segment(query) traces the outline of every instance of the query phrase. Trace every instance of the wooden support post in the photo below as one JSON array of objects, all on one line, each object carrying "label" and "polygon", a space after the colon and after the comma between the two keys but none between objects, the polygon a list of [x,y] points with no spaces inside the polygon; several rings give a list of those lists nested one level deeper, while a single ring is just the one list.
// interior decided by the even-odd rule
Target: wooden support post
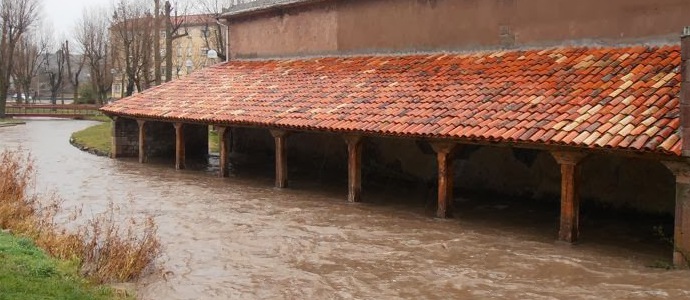
[{"label": "wooden support post", "polygon": [[348,202],[361,202],[361,167],[362,145],[362,137],[359,135],[348,135],[344,137],[348,147]]},{"label": "wooden support post", "polygon": [[579,169],[579,163],[587,154],[580,152],[554,151],[551,153],[560,166],[561,172],[561,210],[560,217],[559,240],[568,243],[573,243],[577,241],[579,237],[579,197],[578,193]]},{"label": "wooden support post", "polygon": [[176,151],[175,166],[177,170],[185,169],[186,165],[185,158],[185,146],[184,123],[174,123],[175,130],[176,136]]},{"label": "wooden support post", "polygon": [[286,138],[288,134],[286,131],[280,130],[270,130],[271,134],[275,140],[275,151],[276,177],[275,186],[278,188],[287,188],[288,184],[287,154],[286,147]]},{"label": "wooden support post", "polygon": [[220,126],[215,126],[218,133],[219,142],[220,150],[219,148],[220,154],[220,159],[219,163],[220,167],[219,174],[220,177],[229,177],[228,162],[228,136],[229,128]]},{"label": "wooden support post", "polygon": [[118,117],[112,117],[111,136],[111,150],[110,157],[114,159],[118,157],[118,146],[117,127],[117,123]]},{"label": "wooden support post", "polygon": [[453,171],[453,154],[456,144],[451,142],[432,142],[431,145],[434,150],[437,154],[438,174],[438,206],[436,216],[439,218],[446,218],[451,217],[453,196],[453,186],[454,188],[453,179],[454,176]]},{"label": "wooden support post", "polygon": [[674,240],[673,262],[676,267],[686,269],[690,267],[690,163],[679,161],[667,161],[663,164],[675,175],[675,201]]},{"label": "wooden support post", "polygon": [[139,162],[142,163],[146,163],[147,161],[146,142],[146,134],[145,125],[146,121],[142,120],[137,120],[139,132],[139,137],[138,144],[139,148],[138,150]]}]

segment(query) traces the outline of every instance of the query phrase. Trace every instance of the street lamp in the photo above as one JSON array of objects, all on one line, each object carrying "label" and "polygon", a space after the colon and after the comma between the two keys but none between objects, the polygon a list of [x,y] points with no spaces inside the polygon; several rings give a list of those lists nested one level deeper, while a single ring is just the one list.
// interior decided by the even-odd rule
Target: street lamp
[{"label": "street lamp", "polygon": [[187,71],[187,74],[190,74],[192,72],[193,64],[192,60],[191,59],[187,59],[185,63]]}]

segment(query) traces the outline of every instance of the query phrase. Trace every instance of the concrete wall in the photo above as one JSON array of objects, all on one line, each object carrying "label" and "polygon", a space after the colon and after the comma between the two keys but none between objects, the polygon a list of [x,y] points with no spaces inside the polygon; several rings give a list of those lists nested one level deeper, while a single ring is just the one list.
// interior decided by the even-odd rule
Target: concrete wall
[{"label": "concrete wall", "polygon": [[[543,151],[502,147],[465,146],[457,152],[454,165],[455,173],[456,197],[462,197],[465,192],[486,192],[520,198],[559,201],[560,189],[560,170],[556,162],[548,152]],[[617,208],[625,207],[647,212],[672,214],[674,209],[674,179],[670,172],[659,162],[650,160],[626,158],[607,155],[593,155],[583,161],[580,195],[584,203],[590,203]],[[392,184],[418,190],[425,190],[430,201],[435,197],[436,171],[436,155],[426,142],[410,139],[384,138],[366,138],[363,153],[363,184],[365,189],[383,185]],[[290,173],[301,172],[310,172],[320,177],[346,178],[346,146],[341,136],[322,133],[297,133],[288,136],[288,169]],[[259,164],[271,163],[274,149],[273,139],[266,129],[243,129],[235,131],[236,145],[235,149]]]},{"label": "concrete wall", "polygon": [[316,54],[413,51],[418,50],[459,50],[483,48],[506,48],[544,46],[577,43],[616,44],[646,41],[677,42],[682,27],[689,25],[690,1],[684,0],[577,0],[337,0],[331,0],[244,16],[231,17],[230,45],[232,57],[298,56]]}]

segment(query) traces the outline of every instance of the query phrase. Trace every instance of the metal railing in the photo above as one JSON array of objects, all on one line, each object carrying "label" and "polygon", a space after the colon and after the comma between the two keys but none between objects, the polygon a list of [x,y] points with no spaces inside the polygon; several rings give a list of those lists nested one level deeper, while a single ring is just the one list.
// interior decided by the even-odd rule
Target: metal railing
[{"label": "metal railing", "polygon": [[6,109],[6,115],[15,117],[19,117],[23,116],[28,117],[50,117],[73,118],[77,118],[91,116],[99,116],[103,114],[98,110],[101,106],[100,105],[82,104],[49,105],[39,104],[7,104]]}]

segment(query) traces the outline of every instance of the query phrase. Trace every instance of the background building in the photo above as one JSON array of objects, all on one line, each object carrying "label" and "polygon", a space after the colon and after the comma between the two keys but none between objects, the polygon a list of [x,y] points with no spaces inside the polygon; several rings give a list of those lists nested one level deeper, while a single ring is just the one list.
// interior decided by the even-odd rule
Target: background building
[{"label": "background building", "polygon": [[[173,24],[178,27],[173,35],[172,48],[172,80],[182,77],[206,66],[214,64],[218,61],[207,57],[210,45],[214,45],[217,30],[216,19],[210,15],[187,15],[174,18]],[[132,42],[138,44],[129,56],[131,60],[130,64],[134,65],[129,72],[136,72],[135,78],[141,79],[140,84],[135,84],[133,92],[138,92],[154,85],[155,64],[153,42],[154,36],[151,20],[141,19],[134,21],[138,24],[130,25],[126,30],[133,33],[127,33],[133,35]],[[111,26],[111,37],[113,53],[113,68],[111,72],[114,76],[112,94],[114,99],[118,99],[126,95],[128,72],[125,45],[122,38],[122,34],[118,34],[118,24]],[[160,35],[161,78],[163,82],[168,81],[165,75],[167,66],[165,57],[167,53],[166,44],[166,31],[162,25],[158,30]],[[139,28],[136,31],[128,28]],[[150,38],[150,42],[145,40]]]}]

